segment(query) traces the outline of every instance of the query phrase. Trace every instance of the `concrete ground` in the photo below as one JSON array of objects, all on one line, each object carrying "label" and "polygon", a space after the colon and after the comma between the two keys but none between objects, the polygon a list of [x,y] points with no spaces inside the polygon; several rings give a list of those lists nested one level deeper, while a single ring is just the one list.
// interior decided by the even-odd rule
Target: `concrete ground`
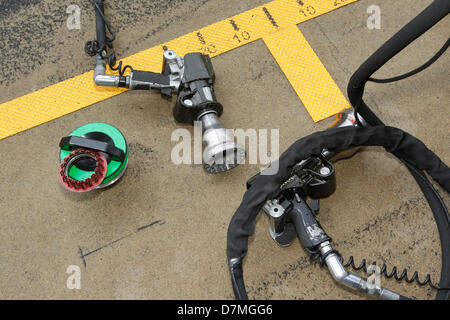
[{"label": "concrete ground", "polygon": [[[171,112],[172,104],[155,93],[128,92],[35,128],[0,141],[0,299],[233,299],[233,294],[226,259],[226,233],[229,222],[244,193],[246,180],[260,170],[258,165],[245,165],[220,175],[208,175],[197,165],[174,166],[169,157],[174,143],[169,140],[173,129],[185,127],[174,122]],[[320,221],[344,256],[354,255],[357,261],[364,258],[419,271],[423,278],[428,272],[437,282],[440,275],[440,244],[434,220],[422,194],[405,168],[381,149],[371,149],[337,165],[338,190],[334,195],[322,201]],[[93,63],[83,52],[84,43],[94,37],[94,17],[88,0],[53,1],[49,0],[4,1],[0,2],[0,103],[90,70]],[[280,128],[280,146],[283,151],[297,139],[328,127],[332,119],[314,124],[263,42],[258,41],[212,59],[217,75],[216,94],[226,110],[221,120],[229,128]],[[413,1],[363,0],[299,25],[302,31],[343,92],[355,69],[387,39],[431,2],[426,0]],[[107,1],[107,14],[117,32],[116,50],[121,58],[267,2],[269,0],[232,0],[114,1]],[[450,97],[448,68],[450,55],[446,55],[418,76],[390,85],[367,85],[367,102],[386,123],[399,127],[418,137],[446,162],[450,162],[448,101]],[[261,214],[245,265],[246,280],[250,297],[261,299],[366,299],[335,284],[326,269],[310,263],[307,255],[297,242],[289,248],[278,248],[268,235],[268,220]],[[110,189],[85,195],[70,194],[60,187],[57,177],[59,139],[81,124],[98,121],[110,123],[120,128],[128,139],[131,155],[128,170],[120,183]],[[447,38],[450,25],[447,18],[384,67],[377,75],[383,77],[400,74],[422,64],[438,50]],[[428,299],[436,295],[434,290],[382,279],[382,285],[408,296]],[[80,5],[82,17],[81,30],[68,30],[66,8],[71,4]],[[382,30],[368,30],[366,9],[373,4],[381,6]],[[66,286],[68,265],[81,267],[81,290],[69,290]],[[450,196],[439,189],[448,204]]]}]

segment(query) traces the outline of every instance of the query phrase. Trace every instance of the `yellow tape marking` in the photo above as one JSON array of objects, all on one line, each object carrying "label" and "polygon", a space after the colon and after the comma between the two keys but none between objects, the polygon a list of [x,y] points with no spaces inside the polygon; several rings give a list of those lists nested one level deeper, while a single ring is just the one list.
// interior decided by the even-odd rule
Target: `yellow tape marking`
[{"label": "yellow tape marking", "polygon": [[263,38],[265,43],[306,108],[314,121],[319,121],[329,117],[350,107],[348,102],[301,32],[297,26],[292,26],[281,31]]},{"label": "yellow tape marking", "polygon": [[[163,45],[174,50],[180,55],[195,51],[200,51],[213,57],[287,28],[318,16],[358,0],[276,0],[268,3],[175,39],[159,46],[154,47],[123,59],[125,64],[130,64],[136,69],[157,72],[161,72],[162,62]],[[97,87],[93,81],[93,72],[91,71],[10,101],[0,105],[0,139],[4,138],[39,125],[122,93],[126,89]],[[319,60],[319,68],[324,69]],[[303,88],[294,86],[298,91]]]}]

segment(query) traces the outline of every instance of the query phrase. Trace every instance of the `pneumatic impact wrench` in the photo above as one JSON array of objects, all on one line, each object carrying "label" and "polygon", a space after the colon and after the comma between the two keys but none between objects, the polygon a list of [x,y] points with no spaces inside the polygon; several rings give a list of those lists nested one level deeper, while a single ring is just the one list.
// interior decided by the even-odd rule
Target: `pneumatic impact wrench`
[{"label": "pneumatic impact wrench", "polygon": [[[116,59],[112,44],[115,39],[115,35],[105,17],[103,0],[94,0],[96,19],[97,40],[86,43],[85,52],[97,59],[94,71],[94,80],[96,85],[127,88],[131,90],[158,90],[165,98],[171,98],[173,94],[178,95],[173,111],[174,119],[181,123],[193,124],[197,121],[202,122],[203,138],[205,145],[203,156],[203,164],[206,171],[210,173],[218,173],[232,169],[245,161],[245,148],[235,143],[232,133],[221,126],[219,119],[223,112],[223,107],[217,100],[214,90],[215,74],[210,57],[197,52],[187,54],[183,57],[178,56],[175,51],[164,48],[162,73],[156,73],[145,71],[135,70],[130,66],[122,67],[121,61],[116,68]],[[107,62],[111,70],[117,70],[120,75],[112,75],[106,74],[106,68]],[[112,36],[112,38],[106,37],[106,28]],[[127,69],[131,71],[129,75],[123,75]]]},{"label": "pneumatic impact wrench", "polygon": [[[337,161],[343,158],[347,158],[355,154],[359,149],[350,150],[346,153],[335,153],[324,149],[320,155],[310,157],[300,162],[293,168],[289,178],[281,185],[279,194],[264,204],[263,211],[268,215],[270,222],[269,233],[277,244],[284,247],[292,244],[294,240],[298,237],[302,245],[311,256],[313,260],[320,259],[321,263],[326,264],[333,278],[338,282],[353,289],[362,291],[380,298],[390,300],[399,300],[402,296],[392,291],[382,287],[375,281],[369,280],[346,270],[338,251],[334,250],[331,245],[332,240],[326,233],[316,218],[320,208],[319,199],[330,196],[336,189],[335,168],[331,161]],[[352,126],[359,126],[352,109],[337,115],[337,120],[332,128]],[[258,175],[246,182],[249,189]],[[360,124],[365,124],[364,119],[358,115]],[[308,198],[313,199],[308,203]]]}]

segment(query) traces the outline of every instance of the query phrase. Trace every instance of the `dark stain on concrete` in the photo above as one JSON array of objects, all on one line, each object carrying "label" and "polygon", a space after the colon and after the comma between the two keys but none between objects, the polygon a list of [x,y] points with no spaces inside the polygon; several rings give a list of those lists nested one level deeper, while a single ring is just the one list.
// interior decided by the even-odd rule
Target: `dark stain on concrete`
[{"label": "dark stain on concrete", "polygon": [[12,14],[18,12],[21,8],[30,6],[31,5],[35,5],[39,4],[42,0],[23,0],[19,1],[15,0],[3,0],[0,4],[0,18],[2,18],[10,14]]},{"label": "dark stain on concrete", "polygon": [[[95,37],[95,18],[92,3],[86,0],[74,0],[69,4],[78,5],[81,11],[81,30],[73,30],[69,33],[65,23],[69,16],[66,12],[68,3],[59,4],[48,0],[36,0],[16,1],[8,0],[0,3],[0,17],[3,25],[0,34],[0,41],[3,45],[0,55],[0,61],[8,63],[2,63],[0,71],[0,85],[10,84],[21,75],[28,75],[45,63],[50,63],[56,65],[61,64],[62,58],[52,51],[53,47],[63,47],[69,43],[77,43],[81,41],[79,51],[69,53],[81,56],[84,54],[84,43],[91,40]],[[150,32],[134,41],[133,44],[140,43],[155,34],[165,29],[168,25],[197,10],[210,0],[195,0],[188,10],[184,10],[182,15],[167,14],[168,12],[184,5],[184,0],[156,1],[140,1],[105,2],[105,9],[106,17],[110,22],[113,30],[119,37],[135,25],[144,21],[149,25]],[[49,79],[51,83],[55,83],[90,70],[80,65],[73,65],[64,70],[59,71]],[[166,17],[160,25],[156,25],[156,18]],[[86,61],[91,61],[90,57],[86,56]],[[86,28],[87,24],[93,28]],[[67,70],[71,70],[69,75]]]},{"label": "dark stain on concrete", "polygon": [[138,228],[137,231],[138,232],[142,231],[159,223],[161,223],[164,221],[158,220],[156,221],[155,221],[151,223]]},{"label": "dark stain on concrete", "polygon": [[78,247],[81,259],[85,268],[87,267],[87,263],[85,258],[90,255],[98,252],[103,249],[111,246],[123,240],[132,236],[137,233],[147,229],[153,226],[158,224],[163,226],[166,222],[162,220],[158,220],[143,226],[137,228],[135,232],[131,233],[128,234],[112,241],[86,253],[83,253],[83,251],[80,246]]},{"label": "dark stain on concrete", "polygon": [[354,229],[353,233],[357,235],[353,238],[360,241],[361,237],[361,234],[369,231],[374,228],[378,227],[382,224],[386,222],[392,222],[393,218],[398,217],[400,214],[404,218],[406,217],[409,211],[415,208],[420,204],[424,202],[424,197],[419,197],[417,198],[408,200],[404,202],[396,209],[381,217],[377,218],[366,224],[365,228],[358,228]]},{"label": "dark stain on concrete", "polygon": [[154,164],[153,160],[155,151],[152,147],[146,146],[144,144],[137,142],[130,142],[129,145],[130,154],[132,155],[133,159],[133,164],[129,166],[129,170],[128,174],[130,174],[135,180],[144,172]]},{"label": "dark stain on concrete", "polygon": [[138,142],[130,142],[129,145],[130,152],[136,153],[141,156],[149,156],[154,152],[153,148],[146,146]]}]

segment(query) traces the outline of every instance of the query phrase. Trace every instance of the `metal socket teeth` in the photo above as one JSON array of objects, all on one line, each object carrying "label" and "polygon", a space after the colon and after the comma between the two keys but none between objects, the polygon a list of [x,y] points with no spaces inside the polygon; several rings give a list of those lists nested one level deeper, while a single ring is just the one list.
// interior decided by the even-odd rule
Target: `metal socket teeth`
[{"label": "metal socket teeth", "polygon": [[203,165],[205,170],[209,173],[218,173],[230,170],[236,167],[240,164],[244,163],[246,153],[244,148],[233,142],[224,142],[222,144],[210,147],[205,149],[204,156],[204,163]]},{"label": "metal socket teeth", "polygon": [[[107,162],[105,158],[98,152],[92,150],[84,149],[77,149],[70,153],[63,161],[60,166],[59,173],[59,178],[61,183],[63,187],[70,191],[77,192],[86,192],[90,191],[94,189],[100,185],[105,177],[107,172]],[[73,166],[76,161],[85,157],[93,158],[96,162],[96,167],[94,173],[88,178],[84,180],[80,180],[72,179],[69,175],[70,168]]]},{"label": "metal socket teeth", "polygon": [[246,149],[234,142],[234,138],[230,131],[220,125],[217,114],[211,112],[201,116],[203,132],[203,139],[205,143],[205,149],[203,153],[203,159],[204,169],[209,173],[220,173],[234,168],[240,164],[244,163],[246,154],[245,150]]}]

